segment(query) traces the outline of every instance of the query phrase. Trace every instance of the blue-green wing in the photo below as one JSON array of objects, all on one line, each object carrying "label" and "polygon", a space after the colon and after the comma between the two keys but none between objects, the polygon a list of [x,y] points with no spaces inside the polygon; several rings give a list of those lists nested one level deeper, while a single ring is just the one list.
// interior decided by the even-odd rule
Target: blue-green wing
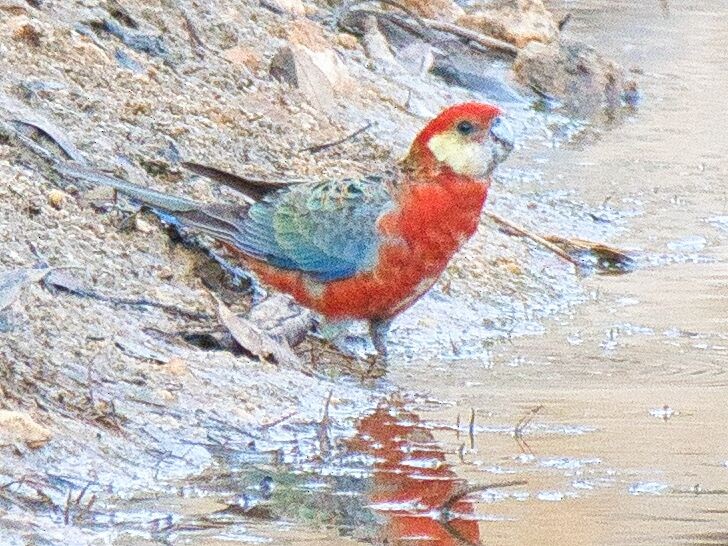
[{"label": "blue-green wing", "polygon": [[250,207],[235,236],[235,245],[248,254],[280,268],[302,271],[321,281],[330,281],[349,277],[372,268],[377,258],[379,241],[376,230],[376,220],[392,203],[386,181],[379,177],[369,177],[358,180],[343,180],[312,184],[302,184],[272,193]]}]

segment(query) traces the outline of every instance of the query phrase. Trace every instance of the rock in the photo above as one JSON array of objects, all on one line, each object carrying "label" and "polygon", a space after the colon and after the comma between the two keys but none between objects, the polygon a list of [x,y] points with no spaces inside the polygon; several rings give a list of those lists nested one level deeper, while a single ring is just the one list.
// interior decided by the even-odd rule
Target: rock
[{"label": "rock", "polygon": [[336,43],[341,47],[348,50],[355,50],[359,48],[359,42],[357,38],[353,35],[345,32],[341,32],[336,35]]},{"label": "rock", "polygon": [[135,230],[141,233],[146,234],[152,233],[155,229],[155,227],[147,221],[137,214],[134,218],[134,226]]},{"label": "rock", "polygon": [[40,22],[34,19],[22,15],[20,16],[12,17],[9,21],[9,26],[11,29],[13,38],[18,41],[21,41],[32,46],[36,47],[41,45],[41,39],[45,34]]},{"label": "rock", "polygon": [[420,16],[425,18],[442,20],[452,22],[463,16],[465,13],[463,9],[452,0],[403,0],[398,3]]},{"label": "rock", "polygon": [[624,92],[633,92],[634,82],[625,82],[623,69],[616,63],[602,56],[593,48],[581,42],[564,40],[551,44],[532,42],[518,54],[513,66],[514,73],[519,81],[540,92],[551,96],[564,102],[565,106],[578,113],[590,114],[605,107],[612,108],[620,106]]},{"label": "rock", "polygon": [[304,47],[297,45],[291,45],[280,48],[271,61],[270,74],[276,79],[289,84],[300,89],[310,102],[320,108],[328,110],[332,107],[335,99],[332,85],[325,73],[318,64],[326,64],[325,59],[318,59],[316,53]]},{"label": "rock", "polygon": [[286,31],[286,36],[290,42],[303,46],[315,51],[322,51],[330,49],[329,41],[323,35],[324,29],[319,25],[311,21],[301,19],[294,21],[287,26]]},{"label": "rock", "polygon": [[25,5],[19,0],[9,0],[1,4],[0,5],[0,11],[8,13],[12,15],[22,15],[28,13],[28,6],[26,3]]},{"label": "rock", "polygon": [[263,67],[263,63],[262,59],[258,53],[251,49],[243,46],[237,46],[223,51],[223,57],[232,63],[241,66],[250,71],[255,72],[259,70]]},{"label": "rock", "polygon": [[260,3],[270,10],[280,14],[287,14],[299,17],[306,16],[306,10],[301,0],[262,0]]},{"label": "rock", "polygon": [[457,23],[462,26],[511,43],[517,47],[522,48],[532,41],[547,43],[553,42],[559,37],[558,25],[550,11],[546,8],[541,0],[497,0],[484,4],[477,4],[468,9],[468,13],[458,19]]},{"label": "rock", "polygon": [[439,77],[451,86],[458,86],[475,92],[497,103],[523,103],[527,102],[511,85],[498,75],[485,72],[481,63],[465,56],[455,55],[440,55],[436,56],[430,73]]},{"label": "rock", "polygon": [[111,62],[111,57],[88,37],[80,34],[74,33],[72,37],[73,42],[73,46],[77,53],[79,59],[83,59],[84,63],[99,61],[102,64],[107,64]]},{"label": "rock", "polygon": [[399,48],[392,47],[389,42],[387,36],[383,33],[377,20],[374,16],[366,16],[361,19],[360,25],[362,32],[362,42],[368,58],[379,68],[386,70],[393,69],[400,72],[408,72],[418,75],[423,75],[429,71],[434,62],[433,49],[431,45],[420,40],[414,40]]},{"label": "rock", "polygon": [[172,269],[168,266],[164,266],[159,270],[158,274],[157,274],[160,279],[165,280],[170,280],[174,277],[174,273]]},{"label": "rock", "polygon": [[161,367],[162,370],[172,375],[177,376],[182,376],[188,374],[189,370],[187,362],[182,359],[177,357],[173,357],[165,365]]},{"label": "rock", "polygon": [[362,39],[365,51],[368,57],[378,65],[391,66],[398,65],[387,40],[380,30],[375,16],[368,16],[363,21],[363,26],[364,34]]},{"label": "rock", "polygon": [[320,19],[329,14],[329,12],[325,10],[320,8],[314,4],[308,3],[304,5],[305,12],[305,16],[312,19],[316,18]]},{"label": "rock", "polygon": [[435,62],[432,46],[425,42],[416,40],[398,51],[397,58],[400,64],[413,73],[419,75],[423,75],[431,70]]},{"label": "rock", "polygon": [[311,104],[323,110],[331,110],[335,104],[335,92],[343,90],[347,87],[350,81],[347,70],[344,64],[322,35],[319,27],[307,21],[299,21],[290,26],[288,33],[290,44],[280,48],[271,61],[270,72],[275,79],[286,82],[302,91]]},{"label": "rock", "polygon": [[30,416],[25,413],[6,410],[0,410],[0,445],[5,446],[22,443],[32,449],[40,448],[50,440],[51,434],[49,430],[32,420]]}]

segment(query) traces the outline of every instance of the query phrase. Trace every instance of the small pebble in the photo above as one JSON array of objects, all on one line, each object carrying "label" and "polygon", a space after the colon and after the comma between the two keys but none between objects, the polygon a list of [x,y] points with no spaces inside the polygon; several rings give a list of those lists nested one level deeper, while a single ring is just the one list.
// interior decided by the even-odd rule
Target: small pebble
[{"label": "small pebble", "polygon": [[135,222],[135,229],[140,232],[146,234],[151,233],[155,228],[148,222],[142,218],[136,215]]},{"label": "small pebble", "polygon": [[65,193],[56,189],[52,189],[48,194],[48,202],[54,209],[60,210],[65,200]]}]

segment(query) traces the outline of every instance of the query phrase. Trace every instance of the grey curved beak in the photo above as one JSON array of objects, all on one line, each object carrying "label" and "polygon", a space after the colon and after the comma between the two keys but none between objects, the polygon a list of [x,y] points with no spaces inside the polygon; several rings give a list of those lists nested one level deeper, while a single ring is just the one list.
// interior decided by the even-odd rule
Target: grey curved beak
[{"label": "grey curved beak", "polygon": [[509,124],[505,120],[505,119],[499,116],[492,121],[489,133],[491,138],[502,147],[506,157],[513,149],[515,141],[513,131]]}]

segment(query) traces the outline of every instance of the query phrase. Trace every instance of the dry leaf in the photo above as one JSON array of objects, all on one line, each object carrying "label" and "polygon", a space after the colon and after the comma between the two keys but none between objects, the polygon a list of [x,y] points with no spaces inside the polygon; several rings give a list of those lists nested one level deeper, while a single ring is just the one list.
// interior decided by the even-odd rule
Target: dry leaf
[{"label": "dry leaf", "polygon": [[251,322],[234,314],[222,301],[218,300],[218,316],[220,321],[230,333],[237,343],[244,349],[263,360],[268,360],[272,358],[279,364],[291,367],[301,367],[301,361],[286,343],[279,341],[261,330]]}]

